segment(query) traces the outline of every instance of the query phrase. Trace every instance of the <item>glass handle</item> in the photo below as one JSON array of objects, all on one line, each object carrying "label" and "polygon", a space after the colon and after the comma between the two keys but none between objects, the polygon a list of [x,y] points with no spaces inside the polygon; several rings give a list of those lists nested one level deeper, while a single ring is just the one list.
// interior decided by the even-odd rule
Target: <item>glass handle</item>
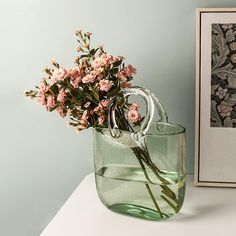
[{"label": "glass handle", "polygon": [[146,104],[146,114],[143,122],[142,123],[139,131],[135,133],[135,138],[136,140],[140,140],[147,132],[153,119],[154,115],[154,103],[158,111],[159,117],[160,117],[158,121],[160,122],[167,123],[167,114],[164,108],[157,97],[152,93],[148,90],[141,87],[135,86],[136,87],[127,88],[122,90],[120,97],[119,95],[115,97],[114,98],[113,102],[110,106],[109,108],[108,121],[108,127],[112,137],[116,138],[120,137],[121,131],[120,131],[116,121],[115,111],[117,107],[118,104],[125,98],[131,95],[137,95],[141,96],[144,100]]},{"label": "glass handle", "polygon": [[158,112],[158,114],[160,118],[159,117],[158,122],[168,123],[168,118],[167,113],[164,107],[160,102],[159,98],[157,97],[156,96],[156,95],[148,90],[147,90],[150,94],[153,100],[155,105]]}]

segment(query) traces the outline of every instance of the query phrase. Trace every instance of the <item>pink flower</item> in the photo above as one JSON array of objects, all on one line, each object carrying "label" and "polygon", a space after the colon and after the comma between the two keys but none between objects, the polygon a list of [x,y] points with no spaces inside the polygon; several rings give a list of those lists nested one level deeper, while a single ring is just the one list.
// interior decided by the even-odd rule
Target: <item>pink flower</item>
[{"label": "pink flower", "polygon": [[49,85],[47,85],[47,83],[45,79],[44,78],[40,84],[39,90],[38,93],[38,102],[42,105],[46,105],[46,98],[45,94],[48,90],[49,89]]},{"label": "pink flower", "polygon": [[85,76],[82,80],[83,83],[93,83],[94,82],[96,77],[93,76],[89,74]]},{"label": "pink flower", "polygon": [[104,77],[103,73],[101,73],[97,75],[97,80],[100,80],[104,78]]},{"label": "pink flower", "polygon": [[[94,108],[93,112],[94,112],[99,115],[101,115],[105,112],[104,111],[100,105],[98,106],[95,108]],[[93,114],[93,113],[92,112],[92,114]]]},{"label": "pink flower", "polygon": [[123,81],[124,82],[128,81],[127,80],[127,78],[124,72],[122,71],[121,71],[117,73],[117,77]]},{"label": "pink flower", "polygon": [[47,102],[47,108],[50,108],[48,109],[53,108],[55,107],[55,102],[54,97],[50,95],[49,97],[48,95]]},{"label": "pink flower", "polygon": [[130,107],[129,110],[138,110],[139,106],[136,102],[133,102]]},{"label": "pink flower", "polygon": [[45,93],[41,92],[39,92],[38,97],[38,102],[42,105],[46,105],[46,100]]},{"label": "pink flower", "polygon": [[66,93],[64,89],[60,90],[60,91],[57,97],[57,101],[62,102],[64,102],[67,94]]},{"label": "pink flower", "polygon": [[101,55],[101,58],[102,66],[107,66],[112,63],[111,62],[111,61],[113,57],[112,56],[105,53]]},{"label": "pink flower", "polygon": [[89,32],[84,33],[89,37],[92,35],[92,34],[93,33]]},{"label": "pink flower", "polygon": [[105,121],[105,116],[99,116],[98,119],[98,125],[103,125]]},{"label": "pink flower", "polygon": [[88,114],[87,110],[85,110],[82,115],[81,119],[79,121],[80,124],[76,127],[76,132],[78,132],[82,130],[87,128],[88,122],[87,120],[88,118],[87,112]]},{"label": "pink flower", "polygon": [[229,104],[223,101],[222,101],[220,105],[217,106],[217,108],[219,112],[222,117],[230,116],[231,114],[231,112],[233,109]]},{"label": "pink flower", "polygon": [[125,59],[125,57],[121,56],[117,56],[117,59],[120,60],[120,61]]},{"label": "pink flower", "polygon": [[78,88],[79,84],[81,80],[81,77],[78,77],[76,78],[72,80],[71,79],[71,84],[72,84],[74,88]]},{"label": "pink flower", "polygon": [[92,63],[92,67],[94,68],[107,67],[112,64],[118,60],[120,60],[120,58],[119,57],[115,57],[111,55],[104,53],[103,53],[96,58],[94,60]]},{"label": "pink flower", "polygon": [[80,68],[78,67],[74,68],[67,69],[67,72],[68,76],[69,76],[74,79],[80,76],[81,75],[80,70]]},{"label": "pink flower", "polygon": [[112,102],[108,99],[104,99],[100,101],[100,103],[102,106],[103,107],[108,107],[111,103]]},{"label": "pink flower", "polygon": [[129,110],[128,115],[128,119],[133,123],[138,123],[136,122],[140,121],[141,117],[140,113],[135,109],[131,110]]},{"label": "pink flower", "polygon": [[54,71],[52,76],[51,78],[53,83],[58,82],[56,81],[64,80],[67,75],[67,71],[63,68],[60,68]]},{"label": "pink flower", "polygon": [[90,74],[95,77],[99,76],[99,79],[102,79],[100,78],[104,76],[100,73],[102,73],[104,69],[100,67],[98,68],[93,68],[95,69],[91,71]]},{"label": "pink flower", "polygon": [[90,110],[89,114],[92,115],[95,113],[94,110]]},{"label": "pink flower", "polygon": [[122,83],[121,86],[123,88],[129,88],[133,85],[129,82],[124,82],[126,83]]},{"label": "pink flower", "polygon": [[65,115],[64,111],[62,107],[58,107],[57,110],[60,116],[63,118],[65,117]]},{"label": "pink flower", "polygon": [[83,124],[87,124],[88,114],[86,113],[88,113],[86,109],[83,113],[83,114],[80,121],[82,125]]},{"label": "pink flower", "polygon": [[125,66],[123,70],[125,74],[127,77],[131,77],[136,73],[136,69],[131,65],[130,64],[126,66],[126,68]]},{"label": "pink flower", "polygon": [[101,80],[100,80],[99,84],[99,88],[101,91],[105,91],[108,92],[112,86],[112,85],[111,81],[103,79]]},{"label": "pink flower", "polygon": [[140,113],[138,111],[139,105],[135,102],[133,102],[129,108],[128,115],[128,119],[133,123],[138,123],[136,122],[140,121],[141,117]]},{"label": "pink flower", "polygon": [[111,55],[107,55],[107,59],[109,64],[112,64],[119,60],[119,58],[117,57],[115,57]]},{"label": "pink flower", "polygon": [[98,113],[102,111],[102,110],[101,106],[98,106],[96,107],[92,110],[96,113]]},{"label": "pink flower", "polygon": [[46,84],[48,83],[44,80],[42,80],[41,84],[40,82],[39,92],[44,93],[48,91],[49,87],[50,86]]},{"label": "pink flower", "polygon": [[95,113],[99,111],[101,108],[100,106],[96,106],[98,107],[94,108],[94,110],[93,110]]},{"label": "pink flower", "polygon": [[78,133],[83,130],[87,128],[87,126],[85,125],[78,125],[76,128],[76,132]]},{"label": "pink flower", "polygon": [[105,65],[104,62],[104,61],[101,57],[100,55],[99,57],[95,58],[92,63],[92,65],[91,63],[92,67],[96,69],[101,67]]},{"label": "pink flower", "polygon": [[75,32],[77,34],[75,35],[80,35],[82,32],[82,30],[80,29]]},{"label": "pink flower", "polygon": [[72,113],[72,109],[69,108],[67,111],[67,116],[70,116]]},{"label": "pink flower", "polygon": [[74,68],[71,68],[67,70],[68,77],[69,76],[71,77],[71,81],[70,82],[73,86],[74,88],[78,88],[79,84],[81,81],[82,80],[81,75],[82,73],[80,72],[82,72],[80,68],[78,67]]}]

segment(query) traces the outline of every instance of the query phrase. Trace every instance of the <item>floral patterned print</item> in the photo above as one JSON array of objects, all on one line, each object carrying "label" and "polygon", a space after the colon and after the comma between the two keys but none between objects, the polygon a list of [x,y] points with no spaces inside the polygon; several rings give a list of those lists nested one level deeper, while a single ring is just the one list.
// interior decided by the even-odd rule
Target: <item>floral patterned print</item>
[{"label": "floral patterned print", "polygon": [[210,121],[211,127],[227,127],[236,128],[236,24],[212,24],[212,41],[211,64],[211,112]]},{"label": "floral patterned print", "polygon": [[218,111],[222,117],[230,116],[231,115],[232,107],[227,103],[223,101],[222,101],[220,105],[217,106]]}]

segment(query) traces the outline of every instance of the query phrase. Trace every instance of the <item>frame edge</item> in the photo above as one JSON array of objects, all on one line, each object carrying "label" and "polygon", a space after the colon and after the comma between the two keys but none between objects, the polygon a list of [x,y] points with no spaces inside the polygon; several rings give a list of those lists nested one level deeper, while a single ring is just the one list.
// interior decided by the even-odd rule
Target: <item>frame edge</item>
[{"label": "frame edge", "polygon": [[200,90],[199,92],[200,86],[200,69],[201,45],[200,47],[201,39],[201,31],[200,33],[201,27],[201,13],[220,12],[235,12],[236,14],[236,8],[196,8],[196,17],[195,15],[196,23],[196,66],[195,87],[195,146],[194,157],[195,155],[194,162],[194,185],[198,187],[202,186],[203,187],[222,187],[231,188],[236,187],[236,183],[229,183],[205,181],[200,181],[199,178],[200,177],[199,170],[199,162],[200,164],[199,158],[200,152],[199,148],[200,140],[200,136],[199,129],[200,131],[199,123],[200,119],[199,115],[200,101]]},{"label": "frame edge", "polygon": [[199,66],[200,52],[199,54],[200,46],[200,16],[202,9],[198,8],[196,10],[196,18],[195,16],[196,22],[196,62],[195,69],[196,67],[195,84],[195,148],[194,171],[194,184],[197,185],[199,184],[199,167],[198,169],[199,162],[198,158],[199,152],[199,79],[200,73],[199,75],[200,64]]}]

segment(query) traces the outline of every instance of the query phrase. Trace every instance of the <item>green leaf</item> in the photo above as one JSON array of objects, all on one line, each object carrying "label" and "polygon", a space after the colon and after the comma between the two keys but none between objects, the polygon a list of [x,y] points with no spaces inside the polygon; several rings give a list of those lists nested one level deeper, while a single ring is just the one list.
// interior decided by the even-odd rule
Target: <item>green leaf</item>
[{"label": "green leaf", "polygon": [[100,49],[98,48],[96,49],[92,49],[90,52],[90,53],[92,56],[96,54],[96,52]]},{"label": "green leaf", "polygon": [[57,94],[59,91],[58,86],[55,84],[53,84],[50,88],[51,91],[55,94]]},{"label": "green leaf", "polygon": [[95,85],[95,87],[93,87],[92,91],[93,95],[98,102],[99,100],[99,96],[98,89]]},{"label": "green leaf", "polygon": [[113,67],[117,67],[121,65],[122,61],[123,60],[118,60],[120,61],[117,61],[113,63]]},{"label": "green leaf", "polygon": [[211,85],[211,94],[213,95],[214,94],[216,89],[219,89],[217,88],[221,85],[219,84],[215,84],[217,85]]},{"label": "green leaf", "polygon": [[217,127],[222,127],[222,122],[220,117],[217,111],[216,105],[217,107],[216,101],[212,100],[211,103],[211,119],[215,121]]},{"label": "green leaf", "polygon": [[93,101],[94,100],[92,96],[90,95],[92,94],[86,93],[85,92],[85,96],[91,101]]},{"label": "green leaf", "polygon": [[89,57],[89,54],[84,54],[80,56],[79,55],[80,59],[87,57]]},{"label": "green leaf", "polygon": [[120,90],[120,89],[121,88],[117,87],[115,88],[108,93],[107,96],[108,97],[113,97],[113,96],[118,94]]},{"label": "green leaf", "polygon": [[119,68],[113,68],[112,71],[113,74],[117,74],[119,70]]}]

